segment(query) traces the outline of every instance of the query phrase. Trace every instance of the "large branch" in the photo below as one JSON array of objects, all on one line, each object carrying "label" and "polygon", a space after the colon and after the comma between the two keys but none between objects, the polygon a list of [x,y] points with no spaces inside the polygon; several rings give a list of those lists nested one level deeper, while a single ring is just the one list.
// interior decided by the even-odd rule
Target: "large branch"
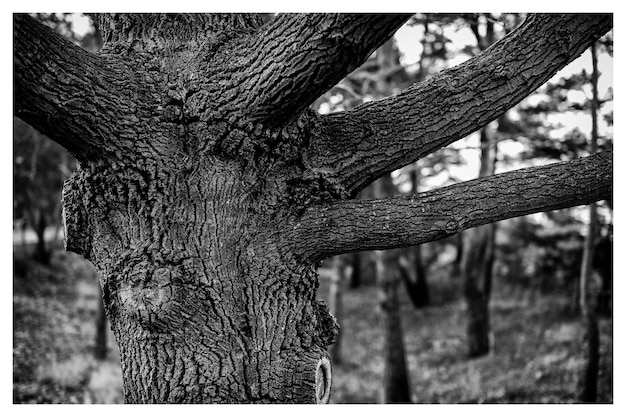
[{"label": "large branch", "polygon": [[321,173],[353,194],[383,174],[399,168],[470,134],[501,115],[535,90],[586,49],[612,26],[611,15],[576,15],[550,14],[546,15],[530,15],[520,27],[479,55],[424,82],[415,85],[393,97],[365,104],[348,111],[322,116],[319,136],[313,138],[307,159],[310,169]]},{"label": "large branch", "polygon": [[299,242],[300,255],[308,259],[317,260],[343,253],[360,250],[387,249],[415,245],[444,238],[469,228],[527,214],[564,208],[612,198],[612,152],[603,152],[590,157],[580,158],[573,161],[523,169],[469,181],[423,193],[380,200],[357,200],[339,201],[328,205],[309,208],[297,224],[293,226],[294,242]]},{"label": "large branch", "polygon": [[[16,115],[39,131],[63,146],[79,159],[95,158],[105,153],[123,153],[123,142],[127,141],[126,150],[132,147],[134,102],[126,95],[132,93],[116,86],[126,79],[103,59],[88,52],[66,40],[56,33],[27,15],[14,15],[14,110]],[[125,120],[130,124],[124,128],[121,120]],[[119,127],[111,132],[111,126]]]},{"label": "large branch", "polygon": [[246,51],[250,65],[246,69],[246,75],[240,88],[246,92],[242,106],[253,120],[262,121],[274,126],[282,125],[299,114],[316,99],[364,61],[374,50],[388,39],[411,15],[337,14],[283,14],[270,23],[267,28],[255,37],[255,41]]}]

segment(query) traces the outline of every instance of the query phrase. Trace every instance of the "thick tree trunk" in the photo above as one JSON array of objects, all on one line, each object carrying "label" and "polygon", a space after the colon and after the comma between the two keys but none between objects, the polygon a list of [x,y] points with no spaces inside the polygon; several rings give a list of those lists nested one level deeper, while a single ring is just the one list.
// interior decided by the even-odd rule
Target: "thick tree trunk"
[{"label": "thick tree trunk", "polygon": [[[485,55],[395,99],[367,104],[343,117],[320,117],[306,110],[316,97],[353,70],[410,16],[386,15],[281,15],[264,27],[259,16],[238,14],[222,15],[117,14],[98,17],[105,46],[96,54],[84,51],[22,14],[14,17],[15,114],[64,146],[80,161],[80,167],[64,186],[64,222],[67,248],[90,259],[98,272],[105,307],[120,350],[126,402],[329,402],[331,369],[326,350],[336,336],[336,323],[324,305],[316,300],[317,279],[314,263],[335,253],[413,245],[447,236],[469,227],[525,213],[594,201],[612,194],[611,153],[564,164],[521,171],[478,183],[467,183],[416,197],[348,203],[343,202],[377,177],[437,149],[482,126],[535,89],[612,25],[608,16],[535,15],[498,48],[490,48]],[[494,181],[507,188],[506,207],[492,193],[501,191]],[[400,340],[398,320],[390,322],[390,340]],[[474,210],[476,200],[482,203],[483,210]],[[574,185],[571,172],[579,173]]]},{"label": "thick tree trunk", "polygon": [[[92,233],[91,237],[76,236],[69,230],[67,248],[87,254],[99,272],[106,308],[121,354],[126,402],[314,402],[327,399],[327,392],[316,398],[316,378],[327,382],[330,370],[325,347],[332,342],[335,325],[325,306],[315,301],[316,277],[309,264],[289,256],[289,249],[273,239],[274,229],[271,219],[253,209],[249,179],[234,164],[207,157],[195,167],[196,175],[155,166],[152,170],[112,170],[105,166],[84,167],[67,183],[65,191],[66,215]],[[150,189],[169,191],[150,194]]]},{"label": "thick tree trunk", "polygon": [[[245,19],[232,23],[235,32],[210,32],[214,23],[199,14],[186,17],[193,21],[181,28],[171,16],[110,16],[111,22],[100,22],[107,28],[130,27],[131,32],[104,33],[105,43],[100,56],[106,58],[115,53],[145,84],[146,91],[136,91],[138,112],[146,112],[134,127],[138,141],[132,154],[109,147],[101,159],[87,158],[64,187],[64,216],[68,249],[86,255],[98,270],[106,310],[120,351],[126,403],[177,403],[328,402],[331,371],[326,347],[333,341],[337,325],[324,304],[316,301],[317,277],[310,260],[294,256],[294,243],[286,235],[284,222],[298,212],[297,194],[288,179],[302,170],[281,151],[274,154],[261,148],[261,137],[273,135],[274,145],[298,139],[297,125],[275,132],[254,129],[254,125],[238,125],[238,119],[223,120],[205,99],[211,84],[196,84],[201,60],[190,66],[189,52],[201,39],[184,40],[188,34],[168,30],[206,29],[203,42],[217,42],[215,47],[236,50],[237,25],[246,25]],[[127,47],[125,36],[134,39],[134,54],[118,55],[118,49]],[[231,67],[217,61],[209,69],[214,74]],[[149,108],[142,104],[151,97],[163,104]],[[100,129],[109,131],[109,120],[103,118]],[[166,32],[142,30],[155,26]]]}]

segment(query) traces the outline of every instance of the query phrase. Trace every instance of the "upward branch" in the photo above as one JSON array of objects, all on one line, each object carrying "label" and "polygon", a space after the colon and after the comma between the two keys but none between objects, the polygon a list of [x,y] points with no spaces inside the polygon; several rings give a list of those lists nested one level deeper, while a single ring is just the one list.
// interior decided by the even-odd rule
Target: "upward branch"
[{"label": "upward branch", "polygon": [[345,112],[321,116],[320,135],[313,139],[308,156],[309,169],[323,173],[352,194],[383,174],[403,166],[468,135],[498,117],[531,93],[586,49],[597,39],[612,27],[611,15],[575,15],[551,14],[547,15],[530,15],[520,27],[479,55],[456,67],[443,71],[437,76],[416,85],[393,97],[365,104]]},{"label": "upward branch", "polygon": [[457,233],[465,229],[517,216],[585,204],[599,200],[612,198],[612,152],[603,152],[596,155],[567,162],[518,170],[465,182],[424,193],[381,200],[356,200],[340,201],[327,205],[309,208],[297,224],[293,225],[291,232],[295,237],[294,242],[306,241],[307,245],[300,246],[301,256],[314,260],[358,250],[387,249],[415,245],[440,239]]},{"label": "upward branch", "polygon": [[[104,152],[123,153],[123,149],[129,149],[132,145],[127,135],[132,135],[132,127],[128,125],[125,133],[120,121],[125,120],[132,125],[134,103],[128,96],[133,91],[124,91],[111,81],[127,78],[103,59],[78,47],[27,15],[14,15],[14,96],[15,114],[45,135],[62,145],[78,158],[83,160],[100,156]],[[105,119],[116,120],[119,130],[112,131],[99,121]]]},{"label": "upward branch", "polygon": [[246,102],[243,106],[252,119],[276,126],[283,124],[299,114],[316,99],[364,61],[374,50],[391,36],[411,15],[337,14],[285,14],[277,17],[265,30],[260,32],[246,51],[250,65],[246,69],[246,75],[242,88],[245,92]]}]

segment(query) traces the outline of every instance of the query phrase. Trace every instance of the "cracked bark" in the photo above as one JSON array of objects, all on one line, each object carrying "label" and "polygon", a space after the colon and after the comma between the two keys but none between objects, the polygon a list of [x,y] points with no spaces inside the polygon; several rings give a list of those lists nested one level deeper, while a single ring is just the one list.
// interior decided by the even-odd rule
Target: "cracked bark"
[{"label": "cracked bark", "polygon": [[301,218],[292,225],[292,233],[297,241],[306,238],[311,245],[299,248],[298,255],[315,260],[338,254],[360,250],[388,249],[415,245],[448,237],[466,229],[517,216],[585,204],[603,199],[612,199],[612,175],[613,153],[609,151],[571,161],[512,171],[465,182],[414,195],[368,200],[352,200],[340,201],[309,207]]},{"label": "cracked bark", "polygon": [[[393,16],[286,16],[265,27],[255,15],[98,15],[105,45],[98,53],[83,52],[26,16],[15,15],[15,114],[67,148],[80,162],[80,167],[65,184],[63,199],[67,249],[82,254],[94,263],[102,287],[103,299],[121,354],[126,402],[328,402],[331,371],[326,349],[336,335],[336,323],[324,305],[316,300],[317,279],[314,262],[335,253],[410,245],[447,236],[462,229],[525,213],[584,203],[611,196],[611,153],[606,153],[567,164],[521,171],[406,198],[371,201],[339,201],[383,172],[380,168],[365,169],[351,186],[340,180],[328,166],[315,165],[334,148],[318,139],[328,132],[327,120],[305,109],[317,94],[356,65],[407,17]],[[298,56],[298,50],[272,50],[273,42],[287,38],[316,52],[314,62]],[[572,44],[585,42],[605,25],[600,17],[590,26],[583,24],[571,33]],[[371,150],[371,166],[378,167],[381,153],[391,144],[380,141]],[[349,43],[325,44],[324,25]],[[307,28],[297,40],[287,34],[299,25],[318,21],[321,25]],[[465,109],[446,108],[446,112],[464,111],[475,126],[486,120]],[[561,67],[578,52],[574,46],[562,49]],[[559,17],[539,19],[545,32]],[[271,68],[294,77],[276,78],[264,70]],[[380,117],[391,117],[396,108],[382,106]],[[408,147],[400,128],[396,137],[399,147]],[[362,25],[370,21],[378,30],[367,34]],[[552,56],[541,48],[534,62]],[[345,134],[354,134],[353,123],[346,119]],[[564,39],[568,25],[559,25],[559,39]],[[501,106],[486,96],[485,106]],[[355,147],[355,158],[362,160],[363,152]],[[346,154],[326,159],[331,165]],[[346,58],[345,49],[357,48]],[[481,202],[472,210],[470,200]],[[460,70],[445,77],[464,75]],[[437,146],[450,139],[436,139]],[[334,28],[333,21],[346,25]]]},{"label": "cracked bark", "polygon": [[383,174],[402,167],[472,133],[505,112],[539,87],[560,69],[587,49],[597,38],[610,29],[612,22],[610,15],[545,14],[529,16],[521,26],[486,51],[457,66],[443,71],[425,82],[418,83],[398,94],[388,98],[363,104],[349,111],[322,116],[320,122],[320,134],[314,138],[312,147],[306,156],[312,170],[324,171],[351,196]]}]

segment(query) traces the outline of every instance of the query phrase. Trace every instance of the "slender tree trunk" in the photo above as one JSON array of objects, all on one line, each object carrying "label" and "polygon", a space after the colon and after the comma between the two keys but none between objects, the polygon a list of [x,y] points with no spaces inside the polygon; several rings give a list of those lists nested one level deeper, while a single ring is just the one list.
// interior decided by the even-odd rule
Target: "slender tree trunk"
[{"label": "slender tree trunk", "polygon": [[[469,357],[477,357],[487,354],[490,349],[489,303],[491,290],[495,243],[495,224],[489,224],[463,232],[466,240],[464,244],[465,249],[462,264],[462,272],[464,279],[464,292],[467,308],[468,318],[467,329],[468,351]],[[481,144],[481,165],[479,177],[483,177],[494,173],[496,158],[496,143],[493,131],[487,126],[481,130],[480,140]]]},{"label": "slender tree trunk", "polygon": [[[415,308],[419,309],[430,305],[430,293],[428,284],[426,268],[424,266],[422,256],[422,245],[416,245],[413,252],[414,260],[415,282],[411,281],[410,275],[403,273],[402,275],[406,290]],[[411,184],[411,193],[416,195],[419,191],[419,167],[418,163],[414,163],[410,174]]]},{"label": "slender tree trunk", "polygon": [[349,288],[354,289],[359,288],[361,284],[361,256],[359,252],[355,252],[349,255],[349,261],[351,264],[351,272],[349,275]]},{"label": "slender tree trunk", "polygon": [[44,214],[41,210],[37,210],[37,219],[34,225],[34,229],[37,239],[36,245],[35,247],[34,258],[38,261],[44,264],[48,264],[50,260],[50,255],[45,239],[45,231],[47,226],[47,222]]},{"label": "slender tree trunk", "polygon": [[596,268],[600,270],[600,274],[602,281],[601,290],[597,300],[597,312],[599,316],[612,317],[613,273],[613,255],[612,232],[611,230],[611,236],[601,242],[596,247],[594,251],[602,256],[595,256]]},{"label": "slender tree trunk", "polygon": [[398,295],[399,281],[396,274],[392,271],[389,264],[388,255],[381,251],[376,251],[376,271],[378,284],[380,288],[383,335],[383,351],[384,367],[382,397],[382,403],[388,404],[393,403],[411,403],[411,392],[406,361]]},{"label": "slender tree trunk", "polygon": [[107,346],[107,323],[106,313],[102,296],[102,292],[98,284],[99,294],[97,302],[97,309],[95,326],[96,330],[94,355],[96,359],[101,360],[106,359],[108,351]]},{"label": "slender tree trunk", "polygon": [[461,232],[457,234],[456,233],[455,238],[456,254],[453,262],[452,269],[452,275],[455,277],[461,277],[461,266],[463,257],[464,249],[464,232]]},{"label": "slender tree trunk", "polygon": [[[593,270],[593,260],[594,256],[596,231],[598,221],[596,204],[589,204],[589,223],[584,248],[580,279],[580,309],[582,313],[585,330],[584,340],[586,340],[585,361],[582,386],[579,395],[580,400],[584,402],[597,402],[597,388],[598,380],[600,336],[598,326],[598,321],[594,306],[591,300],[590,288]],[[592,44],[591,48],[592,64],[593,69],[591,79],[593,97],[591,101],[592,130],[591,135],[590,154],[597,152],[597,140],[598,136],[597,127],[598,96],[597,85],[598,74],[597,69],[597,57],[596,44]]]},{"label": "slender tree trunk", "polygon": [[[381,320],[383,332],[383,358],[384,362],[383,383],[381,395],[381,403],[411,403],[411,393],[405,355],[403,331],[401,322],[400,305],[398,297],[399,278],[397,273],[391,265],[391,251],[374,251],[376,279],[379,290],[381,313]],[[390,179],[388,175],[372,184],[375,197],[382,197],[385,193],[384,186]]]}]

